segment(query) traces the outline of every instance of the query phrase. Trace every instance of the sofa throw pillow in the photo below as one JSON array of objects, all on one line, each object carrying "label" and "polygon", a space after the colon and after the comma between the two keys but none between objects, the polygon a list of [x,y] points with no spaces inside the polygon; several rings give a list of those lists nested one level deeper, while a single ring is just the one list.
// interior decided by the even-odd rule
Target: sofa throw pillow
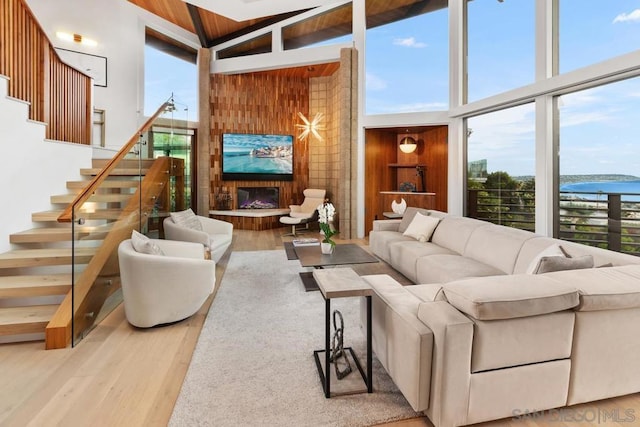
[{"label": "sofa throw pillow", "polygon": [[436,228],[440,221],[440,219],[433,217],[424,215],[418,211],[409,226],[403,234],[405,236],[412,237],[421,242],[426,242],[430,240]]},{"label": "sofa throw pillow", "polygon": [[569,258],[562,256],[546,256],[541,258],[538,268],[534,274],[540,274],[557,271],[572,270],[592,268],[594,267],[593,255],[584,255],[584,256]]},{"label": "sofa throw pillow", "polygon": [[131,239],[132,245],[135,251],[141,253],[145,254],[158,255],[164,255],[164,254],[160,247],[143,234],[140,233],[135,230],[132,231]]},{"label": "sofa throw pillow", "polygon": [[431,214],[427,209],[418,208],[414,207],[407,207],[404,213],[401,221],[398,227],[398,232],[404,233],[413,220],[415,216],[415,214],[419,212],[426,216]]},{"label": "sofa throw pillow", "polygon": [[170,215],[173,220],[177,225],[194,230],[203,231],[202,225],[192,209],[187,209],[187,210],[175,212],[171,212]]},{"label": "sofa throw pillow", "polygon": [[538,254],[530,263],[526,271],[526,274],[535,274],[539,266],[542,257],[551,256],[557,256],[566,257],[566,254],[558,244],[555,244],[548,247]]}]

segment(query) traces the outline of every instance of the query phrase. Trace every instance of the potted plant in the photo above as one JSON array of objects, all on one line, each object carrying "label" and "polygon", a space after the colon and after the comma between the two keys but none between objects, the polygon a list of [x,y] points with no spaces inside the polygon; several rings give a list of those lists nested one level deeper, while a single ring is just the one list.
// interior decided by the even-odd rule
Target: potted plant
[{"label": "potted plant", "polygon": [[321,243],[321,249],[323,254],[328,254],[332,253],[336,243],[330,238],[338,233],[331,226],[335,212],[335,207],[326,199],[317,209],[319,216],[319,226],[323,235],[323,239]]}]

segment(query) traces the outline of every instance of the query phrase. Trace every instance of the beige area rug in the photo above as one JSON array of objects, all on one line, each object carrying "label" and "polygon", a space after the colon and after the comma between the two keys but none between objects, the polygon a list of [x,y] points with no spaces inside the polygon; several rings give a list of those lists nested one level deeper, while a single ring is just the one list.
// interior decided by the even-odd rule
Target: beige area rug
[{"label": "beige area rug", "polygon": [[[325,399],[312,352],[324,346],[324,300],[319,292],[306,292],[297,273],[304,270],[297,261],[287,259],[283,250],[232,253],[217,295],[211,306],[170,421],[170,426],[363,426],[420,416],[414,412],[374,356],[374,392]],[[351,346],[365,364],[365,340],[359,326],[359,298],[347,298],[332,301],[332,309],[338,308],[344,316],[345,328],[344,336],[345,346]],[[360,374],[355,370],[346,378],[356,382]],[[371,266],[375,273],[383,267]]]}]

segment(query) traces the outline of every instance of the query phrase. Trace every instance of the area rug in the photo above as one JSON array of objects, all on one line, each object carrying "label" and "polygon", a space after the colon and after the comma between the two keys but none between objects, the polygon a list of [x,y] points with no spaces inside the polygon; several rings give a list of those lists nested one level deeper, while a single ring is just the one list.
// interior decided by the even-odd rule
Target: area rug
[{"label": "area rug", "polygon": [[[170,421],[169,426],[366,426],[420,416],[414,412],[376,359],[373,364],[374,392],[325,398],[313,357],[313,351],[324,346],[324,300],[319,292],[305,292],[298,273],[304,270],[297,261],[287,260],[284,250],[232,252],[218,292],[212,304],[194,352],[193,357]],[[340,310],[344,318],[344,344],[353,348],[365,362],[365,340],[359,326],[359,298],[334,299],[331,307]],[[346,378],[358,379],[356,370]]]}]

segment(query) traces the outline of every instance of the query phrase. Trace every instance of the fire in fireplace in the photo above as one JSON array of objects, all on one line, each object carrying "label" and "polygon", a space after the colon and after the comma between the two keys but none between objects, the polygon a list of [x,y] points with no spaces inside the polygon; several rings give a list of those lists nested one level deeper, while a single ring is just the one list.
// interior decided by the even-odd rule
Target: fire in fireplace
[{"label": "fire in fireplace", "polygon": [[241,209],[271,209],[279,207],[279,187],[237,187],[237,195],[238,207]]}]

